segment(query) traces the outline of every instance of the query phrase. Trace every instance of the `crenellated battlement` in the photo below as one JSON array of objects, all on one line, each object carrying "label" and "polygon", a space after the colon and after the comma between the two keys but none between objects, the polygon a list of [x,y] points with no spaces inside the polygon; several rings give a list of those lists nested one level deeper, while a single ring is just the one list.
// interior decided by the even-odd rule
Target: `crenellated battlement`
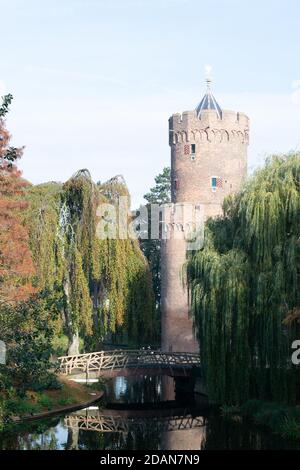
[{"label": "crenellated battlement", "polygon": [[169,144],[173,145],[190,142],[205,142],[220,143],[226,141],[238,142],[245,144],[249,144],[249,118],[243,113],[226,110],[222,111],[222,119],[218,118],[217,113],[213,110],[206,110],[201,113],[201,117],[198,118],[196,111],[186,111],[181,114],[178,113],[171,116],[169,120]]},{"label": "crenellated battlement", "polygon": [[199,122],[206,123],[206,122],[213,123],[213,122],[218,123],[223,122],[223,127],[227,123],[236,123],[240,125],[249,126],[249,120],[248,116],[244,113],[230,110],[222,110],[221,118],[219,118],[214,110],[203,110],[198,118],[196,110],[190,111],[185,111],[181,113],[174,113],[169,119],[170,128],[172,124],[173,125],[179,125],[184,126],[195,120]]}]

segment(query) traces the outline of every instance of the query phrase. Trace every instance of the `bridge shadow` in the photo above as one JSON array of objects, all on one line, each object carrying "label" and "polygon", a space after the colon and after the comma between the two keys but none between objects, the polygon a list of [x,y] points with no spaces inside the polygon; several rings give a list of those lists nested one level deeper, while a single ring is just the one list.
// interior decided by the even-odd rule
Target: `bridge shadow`
[{"label": "bridge shadow", "polygon": [[105,403],[105,409],[103,412],[115,411],[119,413],[123,413],[128,415],[143,414],[147,413],[151,416],[167,416],[178,413],[182,414],[186,413],[194,415],[208,412],[210,408],[208,401],[205,396],[201,401],[196,399],[191,402],[188,407],[185,401],[172,400],[168,401],[162,401],[154,403],[153,402],[133,403]]},{"label": "bridge shadow", "polygon": [[196,366],[190,367],[184,367],[178,366],[170,368],[162,366],[152,367],[139,366],[137,367],[133,367],[119,368],[95,371],[88,372],[88,374],[79,369],[73,369],[71,373],[67,374],[70,379],[94,379],[102,377],[105,378],[126,377],[137,376],[158,376],[181,377],[201,377],[201,368]]}]

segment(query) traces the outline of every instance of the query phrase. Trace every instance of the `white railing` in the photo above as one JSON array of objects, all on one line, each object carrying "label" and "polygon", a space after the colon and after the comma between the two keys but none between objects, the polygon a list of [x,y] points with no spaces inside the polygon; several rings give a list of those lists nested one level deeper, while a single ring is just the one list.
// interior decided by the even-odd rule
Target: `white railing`
[{"label": "white railing", "polygon": [[70,374],[75,370],[87,372],[100,372],[106,370],[110,370],[130,368],[174,368],[190,368],[194,366],[200,366],[200,356],[192,353],[176,352],[172,353],[150,350],[113,350],[111,351],[103,351],[76,355],[59,357],[60,367],[61,372],[65,374]]}]

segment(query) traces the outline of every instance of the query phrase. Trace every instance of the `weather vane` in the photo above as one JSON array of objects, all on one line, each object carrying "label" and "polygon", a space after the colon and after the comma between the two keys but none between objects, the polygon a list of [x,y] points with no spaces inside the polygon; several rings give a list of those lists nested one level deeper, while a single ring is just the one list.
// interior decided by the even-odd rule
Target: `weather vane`
[{"label": "weather vane", "polygon": [[212,81],[212,66],[210,65],[205,65],[205,74],[207,86],[209,89]]}]

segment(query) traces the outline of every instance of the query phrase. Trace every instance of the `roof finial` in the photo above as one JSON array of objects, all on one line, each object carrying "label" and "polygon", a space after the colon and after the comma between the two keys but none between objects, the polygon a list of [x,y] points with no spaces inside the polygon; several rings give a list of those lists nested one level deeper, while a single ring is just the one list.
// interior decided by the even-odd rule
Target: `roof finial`
[{"label": "roof finial", "polygon": [[205,72],[207,87],[208,91],[210,90],[210,86],[212,81],[212,66],[210,65],[205,65]]},{"label": "roof finial", "polygon": [[213,68],[209,65],[205,65],[205,71],[207,87],[207,91],[201,101],[196,108],[197,115],[200,119],[202,111],[209,110],[214,110],[217,114],[218,118],[222,119],[222,111],[220,107],[214,97],[211,91],[211,87],[212,77],[211,73]]}]

